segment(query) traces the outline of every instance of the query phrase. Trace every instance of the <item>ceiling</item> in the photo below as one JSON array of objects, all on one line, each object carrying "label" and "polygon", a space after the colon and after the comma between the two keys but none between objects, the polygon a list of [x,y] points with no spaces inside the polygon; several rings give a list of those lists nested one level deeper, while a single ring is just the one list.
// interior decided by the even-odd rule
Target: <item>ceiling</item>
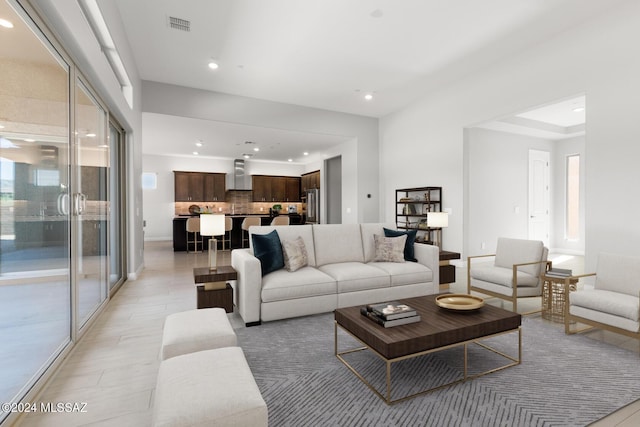
[{"label": "ceiling", "polygon": [[[374,117],[381,117],[402,108],[429,91],[545,40],[623,1],[581,0],[411,0],[214,0],[116,0],[141,79],[268,100]],[[190,21],[190,32],[169,28],[169,16]],[[210,70],[207,65],[213,59],[219,64],[218,70]],[[233,142],[248,140],[246,136],[238,136]],[[365,101],[364,94],[373,94],[373,100]]]},{"label": "ceiling", "polygon": [[586,126],[586,96],[579,96],[541,106],[497,120],[481,124],[474,127],[513,133],[539,138],[558,140],[584,135]]},{"label": "ceiling", "polygon": [[194,150],[200,156],[236,159],[246,154],[253,160],[264,160],[284,162],[307,163],[322,160],[327,149],[339,145],[352,139],[348,137],[300,132],[243,125],[231,123],[181,117],[152,113],[143,113],[143,128],[144,140],[148,142],[145,153],[149,154],[178,155],[193,155]]}]

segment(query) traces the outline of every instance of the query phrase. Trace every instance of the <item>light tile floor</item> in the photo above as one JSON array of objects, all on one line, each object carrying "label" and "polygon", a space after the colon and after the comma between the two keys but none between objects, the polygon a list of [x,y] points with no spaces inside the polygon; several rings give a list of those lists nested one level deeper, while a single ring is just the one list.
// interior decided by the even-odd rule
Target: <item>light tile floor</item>
[{"label": "light tile floor", "polygon": [[[164,319],[168,314],[195,308],[196,301],[192,267],[206,265],[206,254],[173,253],[170,242],[147,242],[145,246],[145,269],[138,280],[127,282],[111,301],[107,308],[70,355],[64,364],[37,399],[38,402],[87,402],[86,413],[47,413],[29,414],[15,424],[22,427],[41,426],[136,426],[151,426],[151,413],[156,377],[159,365],[158,356]],[[640,402],[622,409],[595,424],[599,426],[640,426]],[[597,331],[589,334],[594,338],[638,351],[638,341]],[[457,272],[458,281],[450,288],[455,292],[466,292],[466,271],[458,267]],[[229,316],[235,329],[244,325],[236,313]],[[579,273],[580,262],[578,258],[564,266]],[[229,252],[219,252],[222,263],[229,264]]]}]

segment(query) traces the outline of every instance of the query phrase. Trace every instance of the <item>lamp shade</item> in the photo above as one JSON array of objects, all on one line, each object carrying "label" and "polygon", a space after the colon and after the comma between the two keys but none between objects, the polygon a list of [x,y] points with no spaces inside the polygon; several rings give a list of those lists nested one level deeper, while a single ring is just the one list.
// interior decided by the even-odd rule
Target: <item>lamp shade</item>
[{"label": "lamp shade", "polygon": [[225,215],[221,214],[204,214],[200,216],[200,234],[204,236],[217,236],[225,234]]},{"label": "lamp shade", "polygon": [[433,228],[441,228],[448,227],[448,213],[444,212],[427,212],[427,223],[428,227]]}]

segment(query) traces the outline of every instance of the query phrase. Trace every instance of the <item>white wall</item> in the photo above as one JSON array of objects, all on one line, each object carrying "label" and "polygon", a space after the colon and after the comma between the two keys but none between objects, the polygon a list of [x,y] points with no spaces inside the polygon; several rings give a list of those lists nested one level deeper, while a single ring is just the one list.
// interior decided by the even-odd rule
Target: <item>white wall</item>
[{"label": "white wall", "polygon": [[[586,158],[585,147],[585,136],[578,137],[554,142],[553,160],[552,169],[552,181],[553,189],[552,193],[553,201],[553,234],[552,249],[567,253],[584,254],[585,248],[585,162]],[[580,226],[578,241],[570,241],[565,239],[566,202],[566,190],[567,156],[576,154],[580,155],[580,161],[579,218]]]},{"label": "white wall", "polygon": [[[348,142],[334,148],[335,152],[331,152],[328,156],[343,155],[343,169],[348,171],[348,180],[343,175],[343,206],[349,206],[350,215],[343,215],[343,222],[375,222],[379,220],[378,141],[378,120],[373,118],[267,101],[146,81],[143,84],[143,111],[164,114],[282,129],[353,137],[353,142]],[[373,195],[368,199],[367,194]],[[355,152],[351,151],[355,145]]]},{"label": "white wall", "polygon": [[[468,219],[465,235],[468,255],[495,253],[497,237],[528,238],[528,184],[529,180],[528,163],[530,149],[553,152],[553,141],[508,133],[476,128],[468,130],[468,146],[467,151],[469,159],[468,174],[468,189],[469,199],[465,206]],[[448,234],[448,229],[443,231],[443,235]]]},{"label": "white wall", "polygon": [[[144,196],[143,200],[145,225],[144,234],[144,240],[172,240],[172,221],[175,212],[174,205],[174,171],[185,171],[223,173],[227,174],[227,189],[234,189],[233,172],[233,160],[229,159],[203,158],[150,155],[143,155],[144,172],[157,173],[157,190],[144,190]],[[291,176],[300,176],[304,171],[304,165],[261,162],[246,160],[245,165],[245,173],[251,182],[251,175],[257,174]]]},{"label": "white wall", "polygon": [[[443,186],[444,206],[453,208],[448,230],[444,234],[444,248],[462,251],[465,228],[463,221],[464,164],[463,145],[465,127],[497,118],[580,93],[586,93],[589,101],[586,116],[586,266],[588,270],[595,268],[596,255],[602,251],[640,255],[640,223],[635,218],[640,206],[640,201],[632,190],[640,178],[637,160],[640,156],[640,128],[637,123],[640,112],[640,104],[632,94],[640,93],[640,33],[640,2],[630,1],[621,4],[616,9],[584,23],[486,69],[471,71],[468,77],[428,94],[404,109],[381,120],[380,131],[381,194],[385,220],[394,221],[393,196],[395,188],[430,185]],[[615,221],[609,220],[614,212]]]}]

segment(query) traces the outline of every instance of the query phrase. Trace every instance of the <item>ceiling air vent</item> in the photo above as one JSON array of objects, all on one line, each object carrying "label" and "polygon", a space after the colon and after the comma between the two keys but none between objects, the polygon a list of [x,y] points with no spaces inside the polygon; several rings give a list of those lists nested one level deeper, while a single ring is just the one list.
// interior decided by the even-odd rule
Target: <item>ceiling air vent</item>
[{"label": "ceiling air vent", "polygon": [[169,24],[170,28],[188,32],[190,32],[190,21],[174,17],[169,17]]}]

